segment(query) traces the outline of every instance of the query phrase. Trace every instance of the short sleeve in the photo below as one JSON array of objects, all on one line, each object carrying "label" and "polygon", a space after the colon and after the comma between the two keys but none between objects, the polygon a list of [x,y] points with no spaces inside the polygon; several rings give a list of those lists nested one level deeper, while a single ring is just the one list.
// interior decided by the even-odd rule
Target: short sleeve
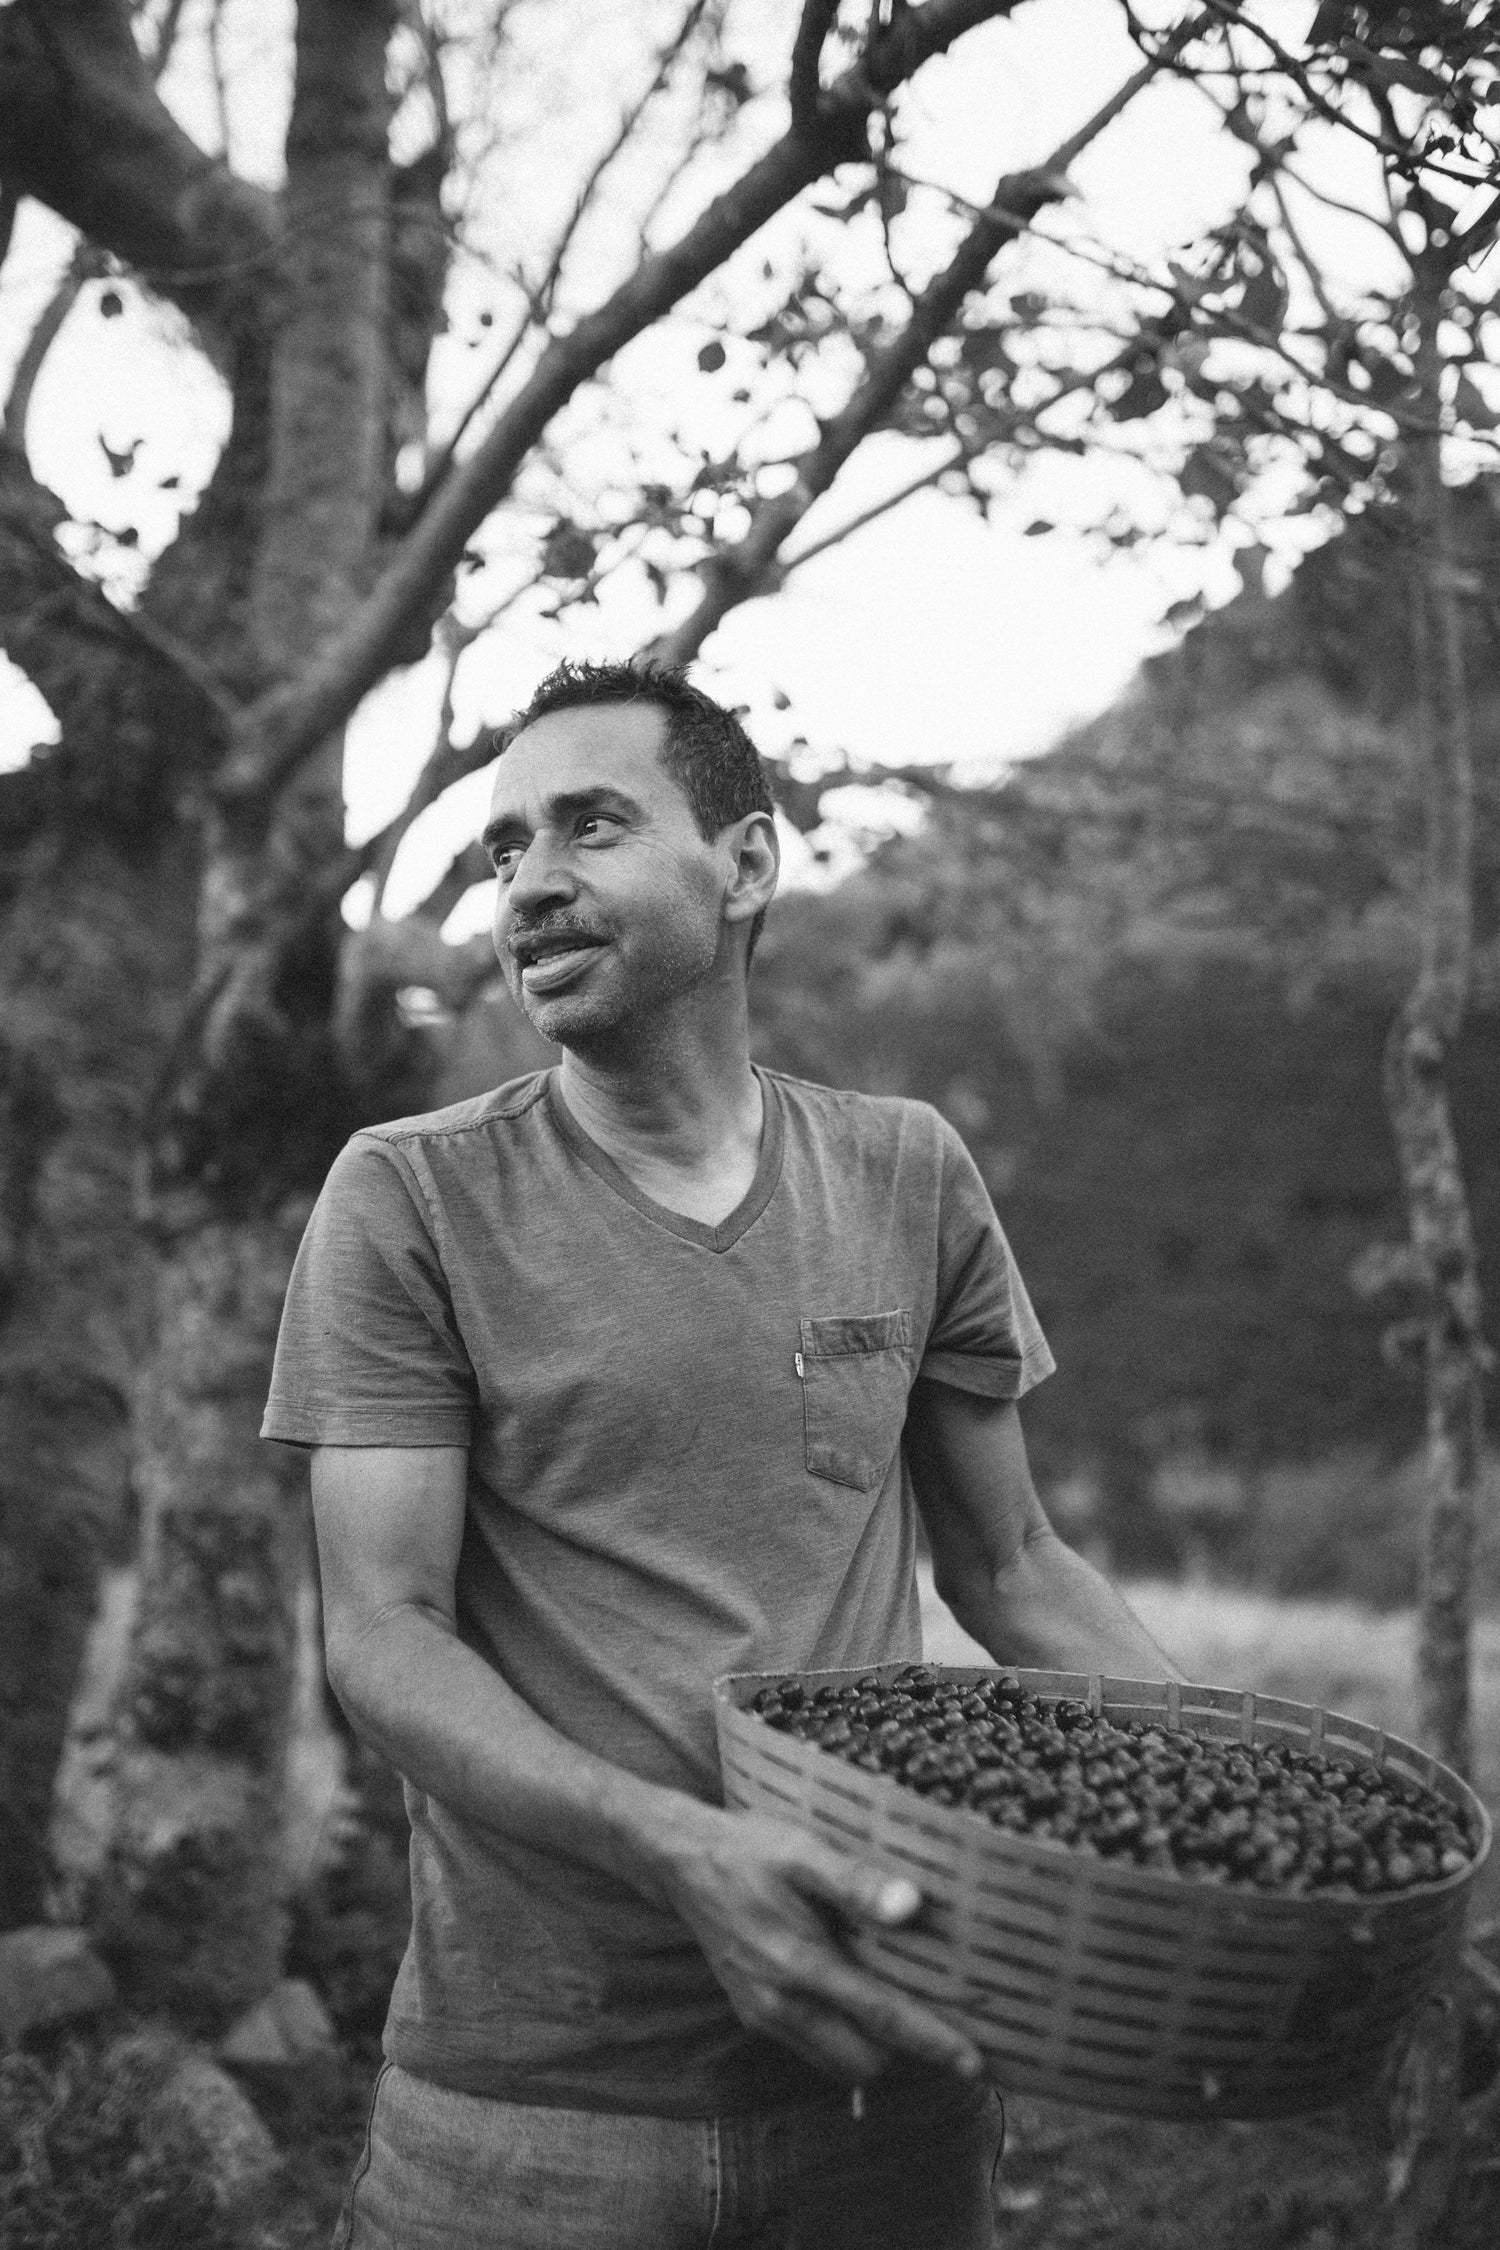
[{"label": "short sleeve", "polygon": [[934,1316],[917,1376],[983,1396],[1016,1399],[1054,1371],[1055,1364],[983,1181],[967,1149],[953,1128],[942,1120],[942,1167],[939,1214],[938,1279]]},{"label": "short sleeve", "polygon": [[457,1327],[446,1279],[422,1209],[419,1189],[398,1151],[373,1135],[357,1135],[336,1158],[304,1234],[285,1301],[262,1436],[300,1445],[468,1445],[476,1390],[473,1370]]}]

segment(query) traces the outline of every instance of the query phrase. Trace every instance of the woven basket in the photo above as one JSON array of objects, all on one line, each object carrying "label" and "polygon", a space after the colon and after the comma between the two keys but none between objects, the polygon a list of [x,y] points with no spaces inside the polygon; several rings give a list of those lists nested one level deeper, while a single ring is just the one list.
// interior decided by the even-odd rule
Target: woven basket
[{"label": "woven basket", "polygon": [[[1454,1773],[1418,1748],[1366,1725],[1291,1701],[1207,1687],[1020,1670],[1006,1675],[1040,1698],[1081,1700],[1106,1716],[1252,1744],[1280,1743],[1368,1761],[1423,1784],[1461,1808],[1481,1845],[1466,1870],[1439,1881],[1372,1898],[1285,1896],[1222,1887],[1078,1853],[1063,1843],[1002,1830],[970,1811],[937,1805],[888,1777],[864,1772],[813,1745],[776,1731],[745,1708],[758,1690],[786,1674],[728,1675],[714,1684],[725,1801],[791,1819],[922,1889],[925,1908],[912,1926],[851,1936],[851,1949],[871,1969],[962,2027],[982,2050],[999,2087],[1103,2109],[1172,2118],[1286,2116],[1335,2104],[1369,2086],[1459,1943],[1469,1887],[1490,1845],[1491,1825],[1479,1799]],[[895,1665],[798,1675],[808,1688],[897,1675]],[[942,1681],[967,1684],[994,1676],[989,1669],[929,1666]]]}]

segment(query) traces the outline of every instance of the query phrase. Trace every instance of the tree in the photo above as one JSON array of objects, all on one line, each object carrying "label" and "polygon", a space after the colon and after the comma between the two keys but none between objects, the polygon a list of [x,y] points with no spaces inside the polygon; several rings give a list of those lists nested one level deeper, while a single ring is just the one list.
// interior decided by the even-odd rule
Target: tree
[{"label": "tree", "polygon": [[[7,1787],[11,1913],[34,1914],[44,1873],[34,1844],[88,1602],[86,1558],[59,1603],[56,1565],[89,1513],[117,1537],[135,1492],[143,1514],[143,1592],[120,1714],[117,1835],[96,1911],[122,1969],[190,2019],[215,2021],[274,1977],[279,1949],[276,1835],[289,1706],[291,1590],[302,1562],[296,1486],[254,1437],[287,1261],[328,1160],[356,1123],[422,1103],[431,1048],[401,1008],[413,988],[459,1006],[490,973],[483,949],[443,946],[438,927],[466,872],[456,868],[417,915],[350,933],[339,904],[361,875],[383,881],[416,813],[492,753],[443,726],[409,807],[366,847],[344,844],[340,732],[366,690],[442,634],[452,669],[482,620],[453,596],[496,524],[543,523],[530,578],[585,594],[601,539],[568,516],[555,452],[570,409],[607,379],[610,363],[824,179],[856,166],[877,185],[863,223],[888,233],[887,149],[901,87],[1014,0],[935,0],[851,10],[810,0],[797,15],[785,80],[757,90],[717,6],[685,6],[645,62],[642,85],[543,256],[507,289],[516,323],[467,408],[440,442],[428,427],[424,377],[449,290],[459,197],[486,161],[495,70],[521,67],[541,19],[521,2],[299,0],[282,185],[256,186],[182,129],[157,84],[189,31],[171,0],[16,0],[0,14],[0,141],[9,218],[31,196],[75,229],[82,245],[67,288],[142,289],[175,309],[224,378],[230,434],[200,502],[127,600],[108,596],[120,546],[58,541],[64,511],[32,476],[23,452],[26,395],[63,298],[38,328],[7,411],[0,518],[0,641],[49,698],[62,742],[5,782],[10,1274],[3,1389],[8,1607],[38,1620],[32,1644],[6,1633],[11,1708],[33,1701],[26,1650],[66,1612],[46,1705]],[[879,317],[835,304],[863,371],[792,477],[793,505],[753,507],[739,575],[712,538],[695,646],[740,589],[762,585],[785,537],[869,431],[909,413],[912,383],[1023,219],[1065,190],[1051,167],[1005,180],[998,208],[970,217],[930,283],[895,293]],[[638,209],[640,242],[603,281],[574,269],[614,163],[639,151],[641,120],[662,101],[678,101],[687,127]],[[726,187],[709,160],[733,124],[744,160]],[[680,527],[685,502],[672,488],[643,504]],[[1117,99],[1066,144],[1062,162],[1118,110]],[[21,1335],[41,1339],[48,1390]],[[715,498],[713,469],[687,490]]]}]

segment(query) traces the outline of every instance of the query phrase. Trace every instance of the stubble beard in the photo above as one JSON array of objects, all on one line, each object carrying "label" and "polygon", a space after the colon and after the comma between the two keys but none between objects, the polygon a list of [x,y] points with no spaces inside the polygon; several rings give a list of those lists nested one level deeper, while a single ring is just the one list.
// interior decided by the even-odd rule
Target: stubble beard
[{"label": "stubble beard", "polygon": [[636,1064],[670,1041],[671,1021],[678,1004],[706,982],[716,964],[717,948],[698,943],[685,931],[673,931],[670,941],[634,969],[614,958],[626,972],[613,991],[568,990],[554,995],[529,995],[518,972],[511,987],[513,996],[539,1035],[592,1063],[605,1066],[628,1060]]}]

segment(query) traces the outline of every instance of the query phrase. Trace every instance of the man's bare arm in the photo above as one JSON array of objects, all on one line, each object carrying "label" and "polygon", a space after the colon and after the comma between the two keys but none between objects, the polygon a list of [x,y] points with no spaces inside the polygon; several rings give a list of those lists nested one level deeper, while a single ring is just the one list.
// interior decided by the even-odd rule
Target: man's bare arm
[{"label": "man's bare arm", "polygon": [[841,1950],[832,1931],[841,1923],[901,1923],[920,1905],[916,1890],[786,1824],[715,1807],[634,1776],[571,1742],[537,1715],[456,1633],[454,1588],[464,1520],[467,1456],[462,1448],[324,1448],[314,1452],[312,1479],[330,1681],[356,1730],[418,1788],[479,1825],[598,1866],[675,1909],[691,1929],[742,2022],[777,2036],[824,2070],[855,2083],[874,2077],[897,2050],[975,2074],[982,2060],[971,2043],[929,2012],[869,1976]]},{"label": "man's bare arm", "polygon": [[1107,1580],[1051,1532],[1032,1483],[1016,1404],[923,1381],[912,1392],[904,1443],[931,1546],[936,1589],[966,1631],[1002,1663],[1144,1679],[1181,1676]]}]

